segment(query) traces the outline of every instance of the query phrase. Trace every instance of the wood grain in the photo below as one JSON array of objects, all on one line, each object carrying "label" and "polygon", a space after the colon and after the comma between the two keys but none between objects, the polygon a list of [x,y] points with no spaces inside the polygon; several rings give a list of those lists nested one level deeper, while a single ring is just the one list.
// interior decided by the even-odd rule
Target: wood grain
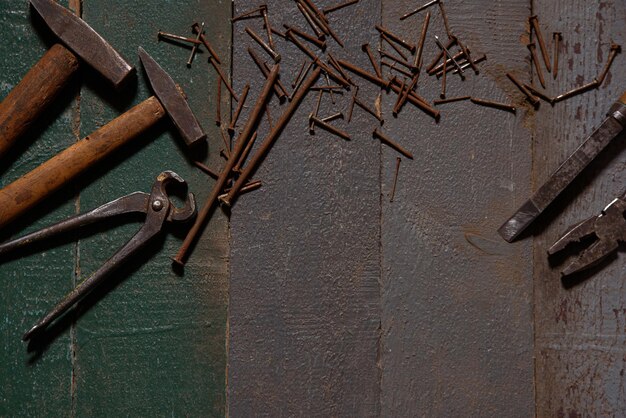
[{"label": "wood grain", "polygon": [[[622,134],[571,186],[555,203],[536,230],[534,257],[537,413],[541,417],[564,416],[623,416],[626,402],[623,373],[626,359],[626,322],[624,317],[626,297],[623,254],[619,254],[616,260],[578,279],[579,283],[561,280],[559,272],[572,258],[562,256],[548,261],[546,250],[571,224],[596,214],[615,197],[623,192],[626,178],[623,168],[625,159]],[[548,79],[548,92],[555,95],[589,82],[600,73],[606,62],[611,41],[626,45],[626,3],[619,1],[588,2],[584,1],[535,1],[533,10],[539,17],[544,36],[551,36],[551,31],[561,31],[563,35],[562,64],[557,80]],[[604,118],[609,108],[622,95],[626,82],[623,54],[618,56],[602,87],[550,107],[545,106],[537,113],[533,152],[534,162],[533,189],[537,188]],[[568,249],[564,255],[574,255],[575,251]]]}]

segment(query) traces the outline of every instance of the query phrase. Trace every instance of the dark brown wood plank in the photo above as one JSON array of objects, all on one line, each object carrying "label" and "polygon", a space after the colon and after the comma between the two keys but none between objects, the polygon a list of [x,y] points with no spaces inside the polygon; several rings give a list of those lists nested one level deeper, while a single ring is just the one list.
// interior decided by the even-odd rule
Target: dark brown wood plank
[{"label": "dark brown wood plank", "polygon": [[[377,120],[356,109],[350,126],[341,121],[335,123],[352,134],[352,141],[345,141],[318,128],[314,137],[307,132],[307,116],[315,106],[316,94],[311,92],[254,177],[263,181],[263,189],[240,199],[231,212],[231,277],[229,315],[228,403],[230,416],[377,416],[379,412],[379,390],[378,347],[380,318],[379,293],[380,260],[379,145],[370,137]],[[380,21],[380,2],[371,0],[362,2],[330,17],[330,24],[347,45],[343,50],[329,38],[329,50],[340,58],[350,58],[364,67],[369,65],[359,46],[364,42],[377,43],[373,26]],[[249,97],[256,98],[263,80],[245,49],[251,45],[265,59],[269,58],[246,35],[243,28],[248,24],[258,33],[263,33],[261,19],[234,24],[234,80],[239,92],[247,82],[254,84]],[[272,25],[281,30],[284,22],[310,31],[294,3],[275,0],[268,3]],[[281,80],[289,88],[305,56],[295,47],[277,39],[277,48],[282,55]],[[346,111],[351,95],[344,93],[334,106],[326,96],[319,115],[328,115],[333,111]],[[360,80],[356,80],[363,86],[358,96],[372,103],[378,91]],[[235,14],[253,8],[258,2],[235,1]],[[274,121],[287,105],[279,106],[274,98],[270,112]],[[268,132],[265,118],[259,133],[261,139]],[[322,7],[332,3],[316,1]]]},{"label": "dark brown wood plank", "polygon": [[[397,95],[384,96],[385,131],[415,154],[414,162],[403,158],[394,201],[389,203],[398,153],[388,148],[382,148],[382,349],[382,416],[484,416],[529,417],[534,413],[533,373],[532,292],[530,242],[506,244],[495,231],[528,193],[531,163],[529,119],[534,113],[521,104],[521,97],[505,77],[505,71],[527,74],[526,47],[520,43],[529,11],[527,3],[511,0],[496,2],[475,0],[465,2],[444,2],[451,29],[471,50],[475,58],[486,52],[487,58],[478,77],[468,68],[465,81],[449,72],[447,82],[447,97],[468,95],[518,105],[517,115],[499,110],[477,106],[468,101],[442,105],[440,124],[412,106],[406,106],[396,119],[391,114]],[[383,23],[393,31],[417,43],[426,10],[402,22],[399,17],[422,3],[413,1],[384,1]],[[423,59],[427,65],[438,52],[433,35],[445,41],[447,36],[438,8],[434,5]],[[438,79],[422,74],[417,91],[429,100],[438,99],[441,89]]]},{"label": "dark brown wood plank", "polygon": [[[534,261],[537,378],[537,416],[623,416],[626,399],[623,377],[626,347],[624,268],[626,264],[623,254],[591,274],[581,276],[579,284],[569,281],[561,281],[559,272],[572,258],[548,260],[545,251],[564,231],[569,225],[596,214],[615,197],[623,192],[626,182],[623,133],[572,185],[544,217],[535,240]],[[534,13],[539,16],[544,36],[550,38],[553,31],[563,31],[564,42],[558,79],[554,81],[551,76],[547,81],[550,94],[557,94],[590,81],[599,74],[606,62],[611,41],[626,46],[626,5],[622,0],[598,2],[578,1],[535,1]],[[603,119],[610,106],[623,92],[626,85],[626,72],[623,65],[624,57],[619,55],[602,87],[550,107],[544,105],[537,114],[534,144],[534,159],[533,188],[537,188]],[[570,256],[576,252],[566,251]]]}]

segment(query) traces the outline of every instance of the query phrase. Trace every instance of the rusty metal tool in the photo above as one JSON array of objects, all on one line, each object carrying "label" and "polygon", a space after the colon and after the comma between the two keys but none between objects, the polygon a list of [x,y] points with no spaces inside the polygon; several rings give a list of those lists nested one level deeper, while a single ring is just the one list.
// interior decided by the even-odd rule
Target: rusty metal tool
[{"label": "rusty metal tool", "polygon": [[515,213],[512,217],[503,224],[498,231],[506,241],[511,242],[523,232],[578,175],[626,126],[626,91],[617,102],[610,108],[608,116],[602,123],[577,149],[550,177]]},{"label": "rusty metal tool", "polygon": [[50,159],[32,171],[0,190],[0,229],[42,201],[48,196],[76,178],[85,171],[127,143],[138,137],[168,114],[187,145],[193,146],[205,140],[206,136],[176,84],[170,77],[143,49],[139,47],[139,54],[155,94],[86,137]]},{"label": "rusty metal tool", "polygon": [[91,211],[72,217],[61,222],[17,239],[0,245],[0,255],[24,248],[34,243],[61,235],[73,230],[118,216],[128,214],[145,214],[146,218],[144,224],[134,236],[95,272],[88,278],[82,282],[58,303],[50,312],[43,317],[28,331],[21,338],[26,341],[45,330],[50,324],[92,291],[98,287],[121,265],[152,240],[160,234],[165,222],[180,223],[189,221],[195,217],[196,213],[195,197],[189,192],[182,208],[177,208],[171,200],[166,189],[173,185],[186,188],[186,182],[177,173],[166,171],[158,175],[150,194],[142,192],[135,192],[105,204]]},{"label": "rusty metal tool", "polygon": [[595,240],[586,247],[575,260],[571,263],[561,272],[564,277],[585,270],[602,262],[618,250],[620,242],[626,242],[626,220],[624,216],[626,209],[626,194],[615,199],[599,213],[599,215],[590,217],[570,227],[548,250],[548,254],[552,255],[566,248],[569,244],[584,241],[595,236]]},{"label": "rusty metal tool", "polygon": [[120,88],[134,72],[134,68],[125,61],[106,41],[81,19],[65,8],[50,0],[30,0],[31,4],[64,45],[56,44],[33,66],[20,82],[0,104],[0,156],[2,156],[32,124],[53,101],[64,88],[84,61],[98,72],[116,88]]}]

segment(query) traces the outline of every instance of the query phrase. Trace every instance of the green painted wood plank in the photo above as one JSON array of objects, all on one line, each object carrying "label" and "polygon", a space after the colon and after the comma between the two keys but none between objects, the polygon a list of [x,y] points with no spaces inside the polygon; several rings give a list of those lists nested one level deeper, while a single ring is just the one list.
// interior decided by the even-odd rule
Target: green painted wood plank
[{"label": "green painted wood plank", "polygon": [[[72,356],[69,333],[66,329],[48,345],[40,347],[42,351],[29,352],[26,344],[21,341],[22,334],[61,297],[71,288],[74,269],[74,243],[52,248],[44,247],[43,251],[0,264],[0,378],[2,385],[0,392],[0,416],[52,416],[69,409],[71,401]],[[45,26],[25,0],[0,3],[0,31],[3,41],[0,45],[0,95],[3,99],[53,43],[55,39],[45,30]],[[75,109],[74,99],[79,85],[77,80],[56,102],[0,163],[0,187],[5,186],[71,144],[75,138],[72,132]],[[13,235],[36,229],[73,214],[73,191],[69,190],[56,196],[15,224],[0,233],[3,240]]]},{"label": "green painted wood plank", "polygon": [[[227,219],[217,214],[207,229],[182,278],[171,272],[170,260],[180,244],[181,236],[170,235],[162,242],[150,248],[147,256],[139,258],[115,275],[116,286],[109,293],[97,295],[97,301],[77,323],[76,338],[77,375],[75,413],[79,415],[184,416],[224,416],[227,258]],[[207,164],[218,167],[220,138],[213,122],[216,80],[206,61],[207,53],[199,54],[191,70],[185,67],[190,50],[166,43],[157,43],[156,34],[159,29],[191,36],[190,25],[197,20],[206,22],[208,35],[219,46],[225,69],[229,68],[230,2],[160,2],[119,0],[99,1],[83,2],[83,17],[141,70],[136,52],[141,44],[172,76],[186,92],[191,106],[209,135],[210,153]],[[149,191],[157,175],[164,170],[176,171],[187,180],[200,203],[204,201],[211,182],[188,162],[183,143],[168,120],[160,124],[147,136],[123,151],[97,171],[81,195],[80,209],[88,209],[108,200],[136,190]],[[114,98],[94,79],[89,78],[81,100],[82,135],[86,134],[150,95],[144,75],[140,70],[138,91],[129,91],[124,99]],[[100,233],[80,242],[80,266],[82,279],[97,268],[138,230],[139,222],[120,226],[110,225]]]}]

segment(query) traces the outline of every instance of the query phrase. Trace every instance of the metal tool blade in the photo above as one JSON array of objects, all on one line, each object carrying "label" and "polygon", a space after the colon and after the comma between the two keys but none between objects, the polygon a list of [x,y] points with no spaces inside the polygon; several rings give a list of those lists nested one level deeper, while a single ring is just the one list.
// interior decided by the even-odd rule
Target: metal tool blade
[{"label": "metal tool blade", "polygon": [[65,45],[106,78],[117,88],[124,84],[125,80],[134,73],[134,68],[125,61],[117,51],[92,28],[83,20],[76,16],[67,9],[51,0],[30,0],[31,5],[35,8],[50,28],[61,40]]},{"label": "metal tool blade", "polygon": [[139,47],[139,55],[151,85],[156,96],[166,110],[188,146],[192,146],[206,139],[206,136],[187,102],[177,87],[173,79],[160,66],[143,48]]},{"label": "metal tool blade", "polygon": [[499,228],[498,232],[507,242],[511,242],[523,232],[578,175],[609,143],[616,136],[623,130],[623,125],[612,115],[604,120],[600,127],[593,132],[578,148],[550,177],[537,191],[534,195],[521,206],[510,219]]},{"label": "metal tool blade", "polygon": [[595,233],[595,224],[597,217],[593,216],[576,224],[571,226],[548,250],[548,255],[553,255],[567,247],[570,244],[579,242]]}]

